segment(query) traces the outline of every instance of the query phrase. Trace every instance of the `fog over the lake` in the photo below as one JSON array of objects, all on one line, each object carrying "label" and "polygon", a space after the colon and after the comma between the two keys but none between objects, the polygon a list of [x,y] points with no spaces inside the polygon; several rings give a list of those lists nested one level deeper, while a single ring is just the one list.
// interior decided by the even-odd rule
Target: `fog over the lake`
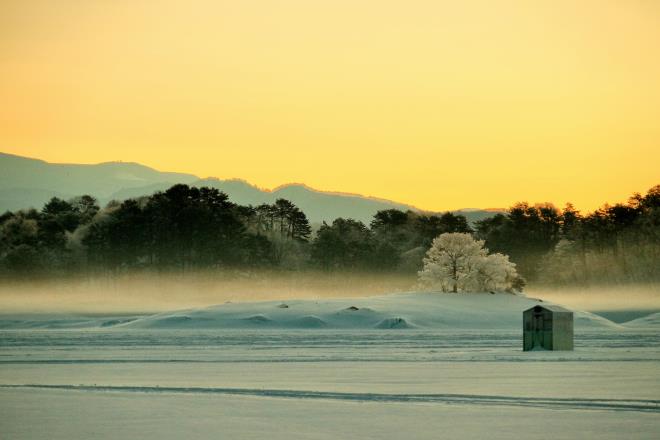
[{"label": "fog over the lake", "polygon": [[[319,271],[281,272],[265,271],[227,272],[199,271],[185,273],[141,274],[123,275],[115,277],[82,277],[20,281],[5,281],[0,284],[0,309],[2,314],[19,313],[145,313],[206,306],[230,302],[375,296],[420,290],[415,276],[410,274],[382,273],[335,273]],[[579,310],[632,310],[657,309],[660,302],[660,284],[637,284],[631,285],[564,288],[532,286],[525,289],[525,295],[561,304]],[[469,295],[469,293],[431,293],[439,295]]]},{"label": "fog over the lake", "polygon": [[0,309],[6,312],[74,312],[100,313],[111,312],[147,312],[171,310],[177,308],[198,307],[223,303],[229,301],[235,302],[267,300],[325,298],[379,295],[413,290],[416,282],[415,276],[395,274],[379,274],[304,272],[274,272],[268,271],[220,273],[199,271],[183,274],[135,274],[116,277],[72,278],[57,280],[25,281],[7,282],[0,284]]}]

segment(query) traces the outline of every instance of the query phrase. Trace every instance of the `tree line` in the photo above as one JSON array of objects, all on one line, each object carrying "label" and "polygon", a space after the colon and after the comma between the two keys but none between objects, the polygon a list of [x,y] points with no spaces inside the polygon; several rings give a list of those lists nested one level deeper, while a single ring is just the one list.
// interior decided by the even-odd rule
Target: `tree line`
[{"label": "tree line", "polygon": [[526,203],[517,203],[506,212],[476,223],[475,236],[484,239],[489,250],[507,254],[525,277],[536,282],[557,285],[582,285],[608,283],[643,283],[660,281],[660,184],[652,188],[644,195],[635,192],[625,203],[607,204],[592,212],[582,215],[569,202],[562,211],[550,204],[530,205]]},{"label": "tree line", "polygon": [[431,214],[391,209],[377,212],[369,225],[352,219],[338,218],[313,229],[304,213],[292,202],[281,198],[271,205],[243,206],[231,202],[226,194],[212,188],[175,185],[165,191],[141,198],[110,203],[102,209],[93,197],[87,195],[68,200],[53,198],[40,210],[22,210],[0,214],[0,274],[5,277],[76,273],[83,271],[112,274],[135,270],[172,270],[185,271],[206,268],[276,268],[290,270],[317,268],[328,270],[393,271],[414,274],[422,268],[424,257],[434,239],[444,233],[467,233],[484,242],[489,251],[509,256],[520,274],[529,281],[556,284],[587,284],[601,281],[618,282],[658,281],[660,256],[660,185],[652,188],[644,195],[635,194],[625,203],[604,206],[594,212],[582,214],[569,204],[562,210],[550,204],[517,203],[506,211],[470,225],[464,216],[451,213]]}]

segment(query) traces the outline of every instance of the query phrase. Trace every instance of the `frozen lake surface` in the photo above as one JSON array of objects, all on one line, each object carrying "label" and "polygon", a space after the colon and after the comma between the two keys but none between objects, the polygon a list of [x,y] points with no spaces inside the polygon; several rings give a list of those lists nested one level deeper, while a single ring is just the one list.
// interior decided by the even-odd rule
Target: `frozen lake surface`
[{"label": "frozen lake surface", "polygon": [[139,316],[2,316],[0,320],[0,436],[9,439],[182,439],[396,439],[479,439],[544,438],[653,439],[660,438],[660,337],[658,313],[620,325],[587,312],[576,312],[574,352],[522,351],[521,311],[540,301],[511,295],[410,295],[316,301],[241,303]]},{"label": "frozen lake surface", "polygon": [[6,439],[128,438],[220,438],[321,438],[437,438],[440,432],[443,438],[510,438],[524,432],[528,438],[656,438],[660,430],[660,336],[656,330],[585,330],[576,335],[576,349],[572,352],[522,352],[520,331],[372,330],[214,330],[76,329],[72,330],[0,330],[0,427]]}]

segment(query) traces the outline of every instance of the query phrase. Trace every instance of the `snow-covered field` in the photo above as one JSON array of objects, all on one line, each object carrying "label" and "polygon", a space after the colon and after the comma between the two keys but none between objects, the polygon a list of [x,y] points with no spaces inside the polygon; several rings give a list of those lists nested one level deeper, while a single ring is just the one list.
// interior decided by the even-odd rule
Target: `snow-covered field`
[{"label": "snow-covered field", "polygon": [[215,307],[145,316],[2,316],[0,320],[0,439],[142,438],[151,439],[210,438],[246,439],[429,438],[657,438],[660,433],[660,333],[655,315],[619,325],[589,313],[577,313],[574,352],[521,352],[521,311],[539,302],[514,295],[453,295],[409,294],[369,298],[225,304]]}]

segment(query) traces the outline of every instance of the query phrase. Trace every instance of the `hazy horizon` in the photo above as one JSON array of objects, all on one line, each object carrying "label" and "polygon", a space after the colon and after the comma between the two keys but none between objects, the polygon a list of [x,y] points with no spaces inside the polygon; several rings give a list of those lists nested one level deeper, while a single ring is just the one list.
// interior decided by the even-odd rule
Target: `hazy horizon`
[{"label": "hazy horizon", "polygon": [[[267,270],[247,271],[221,271],[199,270],[183,274],[174,272],[158,273],[135,273],[116,276],[85,276],[44,278],[40,280],[13,280],[0,283],[0,315],[64,313],[81,314],[142,314],[211,306],[231,302],[247,302],[366,297],[421,291],[415,274],[347,272],[336,273],[313,270],[287,272]],[[526,289],[525,295],[531,298],[539,298],[581,310],[601,311],[650,310],[660,309],[660,286],[656,283],[639,283],[615,286],[601,285],[565,287],[555,287],[536,284]],[[452,295],[447,293],[425,292],[429,295]],[[471,293],[458,293],[460,297]]]}]

